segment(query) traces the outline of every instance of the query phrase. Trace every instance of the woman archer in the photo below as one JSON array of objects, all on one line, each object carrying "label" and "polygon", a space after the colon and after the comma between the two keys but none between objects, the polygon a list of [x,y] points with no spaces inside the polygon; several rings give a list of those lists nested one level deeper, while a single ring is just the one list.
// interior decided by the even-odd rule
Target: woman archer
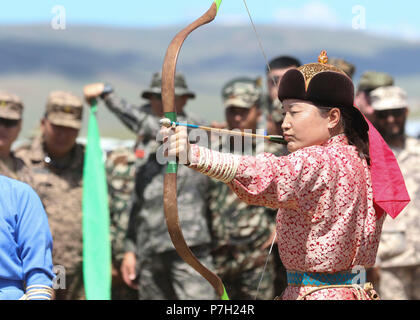
[{"label": "woman archer", "polygon": [[[254,157],[219,153],[196,145],[189,144],[185,128],[177,127],[174,135],[172,129],[161,128],[167,144],[169,157],[187,152],[189,167],[226,183],[241,199],[250,204],[278,209],[277,220],[277,239],[280,257],[287,270],[288,285],[281,299],[371,299],[378,298],[372,287],[364,283],[356,283],[356,275],[351,269],[359,266],[366,268],[374,265],[383,222],[385,217],[383,208],[378,205],[378,187],[387,177],[385,173],[378,174],[377,170],[391,164],[395,168],[395,158],[383,159],[369,149],[369,145],[380,145],[382,140],[354,105],[354,87],[351,79],[340,69],[327,64],[328,58],[323,50],[318,63],[308,64],[286,73],[279,85],[279,98],[283,105],[285,118],[282,127],[289,152],[288,156],[279,157],[266,153]],[[403,179],[397,174],[398,188],[405,188]],[[392,213],[394,218],[400,209]],[[392,196],[386,200],[394,201]]]}]

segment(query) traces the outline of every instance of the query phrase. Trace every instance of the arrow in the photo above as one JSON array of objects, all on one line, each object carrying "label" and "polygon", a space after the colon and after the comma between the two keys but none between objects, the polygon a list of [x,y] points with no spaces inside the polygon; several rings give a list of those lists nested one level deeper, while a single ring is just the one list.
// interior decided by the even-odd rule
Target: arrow
[{"label": "arrow", "polygon": [[288,141],[285,141],[283,136],[279,135],[265,135],[249,133],[239,131],[223,129],[213,128],[205,126],[196,125],[184,123],[174,122],[167,118],[159,120],[161,126],[170,127],[179,126],[183,126],[191,128],[202,129],[209,132],[213,132],[221,134],[226,134],[247,137],[251,137],[264,139],[274,143],[282,144],[286,145]]}]

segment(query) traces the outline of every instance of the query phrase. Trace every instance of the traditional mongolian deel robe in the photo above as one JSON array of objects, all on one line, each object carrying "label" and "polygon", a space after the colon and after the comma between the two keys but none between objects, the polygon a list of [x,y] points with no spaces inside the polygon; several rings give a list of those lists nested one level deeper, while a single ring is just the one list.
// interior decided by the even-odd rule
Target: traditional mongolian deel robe
[{"label": "traditional mongolian deel robe", "polygon": [[[377,218],[374,207],[370,172],[366,160],[359,157],[356,147],[349,145],[345,134],[333,137],[323,144],[303,148],[287,156],[279,157],[266,153],[254,157],[225,154],[221,156],[215,152],[196,146],[192,147],[193,158],[190,165],[193,169],[199,163],[200,153],[206,153],[205,158],[217,159],[222,167],[227,163],[231,164],[236,162],[237,166],[236,176],[228,184],[241,199],[250,204],[277,208],[277,238],[280,257],[288,272],[325,273],[330,274],[344,271],[351,272],[354,267],[369,267],[374,265],[384,217]],[[329,288],[309,294],[306,299],[355,299],[358,295],[355,288]],[[306,285],[288,283],[282,299],[297,299],[315,287]]]}]

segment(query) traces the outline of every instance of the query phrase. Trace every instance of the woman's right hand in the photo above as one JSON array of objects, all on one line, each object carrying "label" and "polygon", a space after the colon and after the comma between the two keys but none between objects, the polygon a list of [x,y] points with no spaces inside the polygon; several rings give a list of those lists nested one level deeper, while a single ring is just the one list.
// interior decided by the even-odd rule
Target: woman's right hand
[{"label": "woman's right hand", "polygon": [[165,156],[174,157],[175,155],[181,164],[189,164],[188,157],[190,149],[190,144],[188,138],[188,132],[186,127],[178,126],[174,128],[162,126],[160,133],[163,139],[163,143],[166,144]]}]

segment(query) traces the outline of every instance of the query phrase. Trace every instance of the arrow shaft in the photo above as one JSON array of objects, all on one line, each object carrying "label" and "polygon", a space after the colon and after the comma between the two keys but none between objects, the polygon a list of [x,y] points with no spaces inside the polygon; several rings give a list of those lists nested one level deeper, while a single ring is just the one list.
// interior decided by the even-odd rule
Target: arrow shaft
[{"label": "arrow shaft", "polygon": [[279,142],[284,138],[281,136],[269,136],[258,134],[250,133],[239,131],[225,129],[221,129],[204,126],[175,122],[171,122],[171,124],[175,124],[177,126],[183,126],[191,128],[202,129],[209,132],[214,132],[222,134],[237,135],[235,136],[251,137],[263,139],[274,142]]}]

